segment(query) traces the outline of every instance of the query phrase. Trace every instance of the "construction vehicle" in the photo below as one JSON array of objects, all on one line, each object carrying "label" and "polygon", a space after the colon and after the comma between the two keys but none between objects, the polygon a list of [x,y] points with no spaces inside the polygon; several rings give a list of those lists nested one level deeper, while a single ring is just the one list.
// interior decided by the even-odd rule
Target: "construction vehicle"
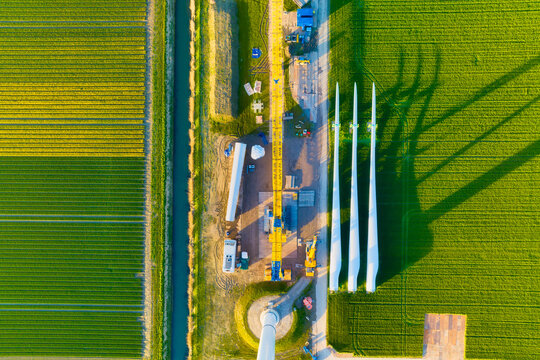
[{"label": "construction vehicle", "polygon": [[270,233],[270,229],[272,222],[273,215],[271,210],[267,207],[266,206],[264,210],[263,223],[263,227],[265,234],[269,234]]},{"label": "construction vehicle", "polygon": [[286,42],[291,43],[298,43],[299,41],[299,35],[297,34],[290,34],[285,37]]},{"label": "construction vehicle", "polygon": [[309,354],[311,356],[312,360],[317,360],[317,357],[313,355],[307,346],[304,346],[303,349],[304,353]]},{"label": "construction vehicle", "polygon": [[272,231],[269,235],[269,240],[272,245],[271,262],[270,267],[265,269],[265,280],[278,281],[287,280],[291,278],[291,273],[290,269],[284,271],[282,267],[282,246],[286,239],[282,219],[283,163],[282,165],[283,155],[283,122],[282,118],[284,110],[285,79],[283,66],[284,56],[282,43],[283,39],[282,24],[283,0],[269,0],[269,17],[272,19],[269,23],[269,41],[268,45],[269,51],[269,60],[270,84],[269,88],[270,94],[270,120],[272,123],[271,131],[272,147],[272,176],[273,198],[273,222]]},{"label": "construction vehicle", "polygon": [[273,280],[272,275],[272,271],[275,268],[271,267],[266,267],[264,273],[264,281],[291,281],[292,279],[292,272],[290,268],[284,268],[280,267],[280,279],[278,280]]},{"label": "construction vehicle", "polygon": [[258,136],[260,137],[262,141],[264,146],[268,145],[269,143],[264,132],[259,132]]},{"label": "construction vehicle", "polygon": [[233,150],[233,143],[230,143],[227,149],[224,150],[225,157],[229,157],[231,154]]},{"label": "construction vehicle", "polygon": [[285,37],[285,41],[288,43],[299,43],[304,44],[306,39],[306,37],[302,34],[290,34]]},{"label": "construction vehicle", "polygon": [[310,60],[308,58],[304,57],[298,57],[298,59],[297,60],[300,65],[305,65],[310,64]]},{"label": "construction vehicle", "polygon": [[305,262],[306,272],[306,276],[311,277],[315,276],[314,275],[315,269],[317,265],[316,260],[316,252],[317,236],[314,236],[314,237],[313,241],[309,242],[306,243],[306,258]]}]

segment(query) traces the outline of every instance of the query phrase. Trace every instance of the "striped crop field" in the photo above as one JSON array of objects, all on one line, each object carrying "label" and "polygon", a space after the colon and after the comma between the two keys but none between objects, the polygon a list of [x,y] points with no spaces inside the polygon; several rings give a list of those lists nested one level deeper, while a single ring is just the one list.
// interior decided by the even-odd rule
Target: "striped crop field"
[{"label": "striped crop field", "polygon": [[146,98],[147,1],[143,0],[1,0],[0,5],[0,357],[9,356],[19,357],[142,358],[145,351],[144,314],[145,187],[146,182],[145,135],[148,130]]},{"label": "striped crop field", "polygon": [[[341,292],[329,296],[329,341],[337,350],[371,356],[422,356],[424,313],[467,314],[466,357],[476,359],[537,359],[540,346],[540,207],[540,44],[539,40],[540,6],[538,2],[511,0],[492,2],[453,1],[449,2],[332,0],[331,5],[331,88],[339,80],[342,122],[351,117],[353,81],[360,83],[361,120],[367,123],[370,113],[372,80],[377,84],[378,104],[378,145],[377,158],[380,266],[377,293],[367,295],[362,287],[354,295]],[[367,219],[368,148],[363,148],[359,160],[360,189],[365,188],[359,201]],[[363,261],[359,284],[365,282],[367,220],[361,233]],[[343,151],[343,171],[347,172],[350,165],[350,151]],[[348,225],[346,221],[342,237],[344,247],[348,246]],[[341,205],[348,206],[350,194],[345,190]],[[343,134],[345,148],[350,134]],[[345,275],[341,287],[345,288]]]},{"label": "striped crop field", "polygon": [[[0,6],[0,87],[0,155],[65,156],[144,156],[145,86],[146,2],[142,0],[105,1],[27,0],[3,0]],[[21,141],[21,135],[25,135],[26,141]]]}]

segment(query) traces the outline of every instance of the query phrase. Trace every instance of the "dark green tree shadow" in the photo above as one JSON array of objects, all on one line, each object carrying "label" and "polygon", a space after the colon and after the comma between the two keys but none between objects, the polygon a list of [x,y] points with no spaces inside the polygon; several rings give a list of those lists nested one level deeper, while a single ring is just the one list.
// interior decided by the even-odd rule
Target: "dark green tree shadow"
[{"label": "dark green tree shadow", "polygon": [[[378,120],[378,138],[390,137],[389,145],[384,147],[379,143],[381,149],[377,154],[378,161],[377,168],[379,243],[380,264],[377,284],[382,284],[400,273],[403,279],[407,268],[431,251],[433,238],[428,226],[429,222],[420,207],[414,172],[414,160],[423,150],[417,146],[423,123],[438,85],[441,62],[440,52],[436,50],[436,61],[434,70],[423,69],[422,49],[419,48],[415,75],[412,85],[403,89],[403,70],[406,65],[402,51],[400,56],[398,77],[395,85],[381,94],[382,102],[379,107],[382,113]],[[412,105],[418,102],[422,103],[419,114],[414,123],[414,127],[411,130],[408,118]],[[426,73],[434,73],[433,77],[428,86],[422,89],[422,75]],[[388,125],[393,117],[397,117],[397,126],[391,129]]]}]

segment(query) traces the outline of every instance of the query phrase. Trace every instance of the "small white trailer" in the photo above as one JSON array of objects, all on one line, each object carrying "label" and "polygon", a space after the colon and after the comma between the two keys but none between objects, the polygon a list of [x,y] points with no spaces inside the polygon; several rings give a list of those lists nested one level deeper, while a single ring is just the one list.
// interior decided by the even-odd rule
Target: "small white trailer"
[{"label": "small white trailer", "polygon": [[271,226],[273,218],[272,210],[271,210],[267,207],[265,207],[264,212],[263,222],[263,226],[265,234],[269,234],[270,230],[271,230]]},{"label": "small white trailer", "polygon": [[236,265],[236,251],[237,251],[236,247],[237,243],[236,240],[227,239],[224,241],[223,262],[223,272],[228,273],[234,273]]}]

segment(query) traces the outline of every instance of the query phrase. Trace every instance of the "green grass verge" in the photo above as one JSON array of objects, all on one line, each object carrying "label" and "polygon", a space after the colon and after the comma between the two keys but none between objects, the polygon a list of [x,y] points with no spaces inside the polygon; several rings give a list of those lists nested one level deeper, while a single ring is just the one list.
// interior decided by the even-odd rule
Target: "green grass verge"
[{"label": "green grass verge", "polygon": [[[540,59],[530,19],[538,19],[539,10],[516,0],[487,6],[467,2],[427,4],[418,0],[406,3],[337,0],[331,2],[331,100],[333,104],[335,82],[339,81],[343,124],[351,119],[353,82],[359,83],[360,130],[370,117],[371,81],[375,81],[378,89],[378,144],[377,157],[380,266],[377,293],[369,295],[362,293],[329,295],[329,341],[336,349],[371,356],[420,356],[422,351],[424,313],[454,313],[467,315],[467,358],[532,359],[540,344],[535,334],[540,322],[536,308],[538,287],[538,208],[535,201],[540,194],[537,186],[540,148],[537,129],[532,127],[540,110]],[[365,148],[359,152],[359,179],[365,182],[369,172]],[[342,178],[346,182],[351,153],[344,150]],[[358,185],[365,190],[359,199],[360,208],[367,208],[367,185]],[[342,191],[343,215],[348,215],[348,191]],[[367,225],[364,221],[361,225],[361,240],[366,238]],[[360,275],[360,283],[364,282],[365,260]],[[362,240],[362,255],[365,259],[365,244]],[[343,125],[344,141],[349,138]]]},{"label": "green grass verge", "polygon": [[274,283],[269,282],[265,283],[259,283],[248,286],[236,303],[235,307],[234,316],[237,331],[241,338],[252,350],[256,352],[258,348],[258,339],[250,332],[247,320],[247,311],[252,303],[257,299],[265,296],[277,294],[285,292],[287,289],[286,283],[280,282]]},{"label": "green grass verge", "polygon": [[284,0],[284,10],[288,12],[293,11],[295,11],[299,8],[293,0]]},{"label": "green grass verge", "polygon": [[171,9],[171,3],[167,1],[155,2],[153,52],[153,97],[152,102],[153,112],[151,168],[151,189],[152,211],[151,229],[152,285],[152,298],[154,309],[152,316],[151,345],[151,359],[158,359],[169,358],[170,345],[164,337],[165,328],[170,326],[168,322],[170,303],[172,295],[170,288],[165,289],[165,276],[170,270],[164,268],[167,254],[166,248],[170,247],[171,231],[169,220],[172,211],[170,198],[166,197],[171,189],[171,170],[168,164],[172,154],[172,149],[170,145],[172,140],[172,82],[167,77],[167,70],[171,65],[167,59],[167,53],[172,52],[171,29],[172,23],[168,22],[168,13]]}]

